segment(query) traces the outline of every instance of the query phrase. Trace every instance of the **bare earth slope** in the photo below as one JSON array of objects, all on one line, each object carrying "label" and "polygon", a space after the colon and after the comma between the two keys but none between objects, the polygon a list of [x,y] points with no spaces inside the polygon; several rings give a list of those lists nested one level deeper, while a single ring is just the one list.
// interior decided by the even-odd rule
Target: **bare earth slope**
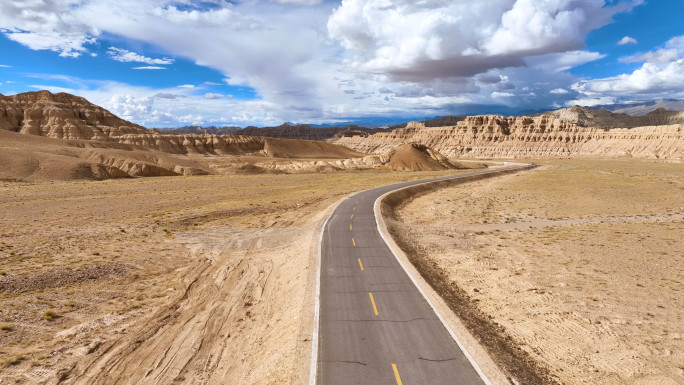
[{"label": "bare earth slope", "polygon": [[0,168],[0,180],[15,181],[91,179],[98,180],[129,177],[250,173],[308,173],[321,171],[383,169],[413,171],[456,169],[464,166],[449,161],[442,155],[429,148],[409,145],[405,151],[392,151],[379,156],[367,156],[344,147],[323,142],[236,136],[139,134],[118,137],[123,142],[84,140],[64,140],[0,130],[0,162],[4,167]]},{"label": "bare earth slope", "polygon": [[138,146],[106,142],[82,140],[66,140],[22,134],[0,129],[0,162],[3,166],[0,170],[0,180],[59,180],[92,179],[98,180],[138,176],[144,177],[155,176],[188,175],[198,175],[211,173],[210,169],[203,164],[192,159],[179,157],[168,154],[147,150]]},{"label": "bare earth slope", "polygon": [[409,123],[406,128],[398,129],[388,133],[380,133],[366,137],[357,136],[336,138],[332,142],[366,153],[383,153],[407,143],[418,143],[428,146],[450,158],[467,157],[527,158],[532,157],[627,157],[661,159],[684,159],[684,125],[675,125],[608,129],[592,127],[581,127],[551,115],[546,114],[534,117],[510,117],[490,115],[468,117],[454,126],[442,127],[426,127],[419,123]]}]

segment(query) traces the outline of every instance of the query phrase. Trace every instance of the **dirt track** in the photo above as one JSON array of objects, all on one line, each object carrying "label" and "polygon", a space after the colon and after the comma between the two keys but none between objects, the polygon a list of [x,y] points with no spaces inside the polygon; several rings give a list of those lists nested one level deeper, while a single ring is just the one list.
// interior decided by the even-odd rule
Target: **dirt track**
[{"label": "dirt track", "polygon": [[[287,288],[288,292],[279,291],[293,276],[305,279],[306,271],[296,271],[297,254],[307,255],[314,226],[308,224],[285,229],[260,229],[237,231],[225,228],[202,232],[189,232],[177,234],[177,240],[192,250],[193,265],[180,270],[172,280],[180,282],[169,304],[142,322],[142,326],[99,348],[99,357],[83,367],[77,366],[72,375],[74,383],[91,384],[107,384],[168,383],[177,382],[188,383],[229,384],[289,382],[293,373],[293,364],[297,363],[298,323],[288,322],[308,314],[301,314],[306,296],[306,286]],[[260,349],[258,358],[252,355],[256,348]],[[230,373],[242,373],[239,378]]]}]

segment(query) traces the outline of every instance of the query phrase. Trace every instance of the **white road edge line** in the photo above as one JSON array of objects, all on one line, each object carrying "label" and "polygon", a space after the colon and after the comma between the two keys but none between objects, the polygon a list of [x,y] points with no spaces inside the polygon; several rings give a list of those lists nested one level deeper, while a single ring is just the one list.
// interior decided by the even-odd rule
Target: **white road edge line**
[{"label": "white road edge line", "polygon": [[[474,359],[466,349],[457,336],[449,326],[438,310],[428,297],[419,284],[409,272],[403,262],[396,254],[394,250],[386,238],[377,219],[381,218],[380,202],[388,195],[404,189],[446,180],[458,179],[465,176],[456,176],[452,178],[446,178],[435,181],[421,183],[405,187],[390,191],[377,198],[374,204],[374,214],[378,231],[397,261],[418,290],[433,310],[441,322],[475,370],[486,385],[493,385]],[[482,172],[475,175],[495,174],[499,172]],[[504,169],[500,172],[510,171],[513,169]],[[513,168],[517,171],[525,168],[523,167],[518,168]]]},{"label": "white road edge line", "polygon": [[428,182],[402,188],[388,192],[377,198],[374,204],[374,212],[378,231],[395,258],[421,294],[433,310],[442,324],[446,329],[475,370],[486,385],[492,385],[492,384],[474,359],[465,348],[457,336],[449,326],[438,310],[430,300],[419,284],[409,272],[404,264],[390,245],[380,227],[378,220],[381,214],[380,209],[380,201],[388,195],[406,188],[418,186],[435,182]]},{"label": "white road edge line", "polygon": [[[321,276],[323,235],[328,224],[338,206],[345,200],[361,192],[359,191],[348,196],[340,200],[331,211],[331,215],[327,218],[321,229],[319,238],[318,259],[318,263],[316,281],[316,287],[314,317],[314,322],[312,336],[312,349],[310,367],[309,385],[316,385],[318,354],[320,318],[320,282]],[[448,325],[432,303],[394,252],[381,230],[378,222],[379,202],[387,195],[402,189],[436,182],[441,180],[456,179],[464,176],[456,176],[453,178],[441,178],[431,181],[405,187],[390,191],[377,198],[374,204],[374,213],[379,233],[390,250],[406,273],[433,310],[449,333],[486,385],[492,385],[474,360],[465,349],[455,334]],[[487,174],[496,172],[489,171],[475,174]]]},{"label": "white road edge line", "polygon": [[344,200],[349,199],[350,195],[340,200],[332,209],[331,213],[325,221],[320,231],[318,253],[318,263],[315,288],[316,291],[314,305],[314,320],[312,336],[312,349],[310,367],[309,385],[316,385],[318,354],[320,318],[320,285],[321,277],[322,255],[323,236],[326,228],[329,222],[334,215],[335,211]]}]

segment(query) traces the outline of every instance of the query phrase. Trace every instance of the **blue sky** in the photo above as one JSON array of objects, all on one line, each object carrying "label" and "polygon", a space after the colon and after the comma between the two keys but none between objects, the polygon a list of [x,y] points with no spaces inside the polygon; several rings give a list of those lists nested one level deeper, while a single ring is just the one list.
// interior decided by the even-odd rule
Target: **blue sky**
[{"label": "blue sky", "polygon": [[181,0],[3,0],[0,4],[0,93],[7,95],[43,89],[80,95],[124,118],[149,127],[171,127],[191,124],[210,125],[271,125],[289,122],[330,123],[382,117],[395,119],[472,113],[533,111],[571,106],[637,102],[663,98],[684,99],[684,0],[490,0],[485,2],[434,0],[411,1],[399,0],[273,0],[269,1]]}]

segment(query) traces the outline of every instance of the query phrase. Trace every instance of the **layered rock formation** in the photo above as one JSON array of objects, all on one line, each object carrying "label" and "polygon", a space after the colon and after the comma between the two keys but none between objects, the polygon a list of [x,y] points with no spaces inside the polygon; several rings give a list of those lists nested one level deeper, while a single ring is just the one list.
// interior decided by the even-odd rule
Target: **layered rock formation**
[{"label": "layered rock formation", "polygon": [[368,154],[381,154],[408,143],[419,143],[430,147],[451,158],[459,157],[488,158],[574,157],[627,157],[673,159],[684,159],[684,125],[653,126],[612,129],[580,126],[561,119],[551,113],[533,117],[511,117],[488,115],[468,117],[454,126],[442,127],[426,127],[419,123],[411,123],[405,128],[364,137],[357,136],[336,138],[333,142]]},{"label": "layered rock formation", "polygon": [[243,155],[263,151],[265,143],[264,138],[232,135],[192,134],[171,134],[147,133],[145,134],[129,134],[116,137],[111,139],[124,144],[139,146],[145,148],[167,153],[185,155],[189,154],[212,155]]},{"label": "layered rock formation", "polygon": [[323,158],[334,159],[356,157],[361,157],[365,154],[358,153],[348,148],[326,142],[234,135],[190,134],[170,134],[150,133],[148,134],[132,134],[119,136],[111,139],[123,144],[133,145],[166,153],[184,155],[204,155],[227,156],[256,155],[274,158]]},{"label": "layered rock formation", "polygon": [[[0,94],[0,129],[39,137],[67,140],[68,155],[60,160],[72,164],[68,157],[80,159],[70,167],[96,179],[126,176],[181,175],[216,172],[234,167],[238,162],[224,162],[228,166],[209,166],[189,160],[186,154],[206,159],[248,156],[264,158],[264,167],[288,171],[380,166],[398,170],[432,170],[456,166],[444,158],[471,157],[513,158],[586,156],[591,157],[628,157],[674,159],[684,159],[684,125],[669,124],[684,121],[684,112],[675,112],[659,109],[638,117],[576,107],[530,117],[510,117],[490,115],[451,118],[432,122],[455,122],[449,126],[435,127],[430,124],[410,123],[405,127],[386,132],[350,127],[338,133],[329,142],[297,140],[234,135],[190,134],[165,134],[130,123],[83,99],[69,94],[40,91],[5,97]],[[333,129],[317,132],[315,127],[283,125],[272,129],[274,135],[306,135],[318,139],[332,135]],[[56,172],[46,159],[64,155],[62,150],[50,151],[35,170],[18,165],[27,175],[48,174]],[[317,159],[313,161],[268,162],[267,158],[296,159]],[[596,128],[595,125],[629,127],[640,124],[645,127],[625,128]],[[29,148],[36,152],[39,141],[35,139]],[[76,146],[91,150],[75,152]]]},{"label": "layered rock formation", "polygon": [[108,142],[81,140],[66,140],[23,134],[0,129],[0,180],[38,180],[107,179],[116,178],[185,175],[212,174],[212,170],[204,163],[190,158],[148,150],[137,146]]},{"label": "layered rock formation", "polygon": [[[311,160],[312,161],[300,160],[285,162],[273,162],[269,161],[257,162],[250,165],[261,170],[268,170],[282,172],[316,172],[349,169],[384,169],[396,171],[436,171],[469,168],[459,163],[451,161],[446,157],[435,150],[420,144],[411,143],[403,145],[396,149],[392,149],[382,154],[376,154],[359,157],[349,157],[345,159]],[[482,165],[473,165],[477,168]]]},{"label": "layered rock formation", "polygon": [[121,119],[104,109],[89,102],[83,98],[64,93],[53,94],[48,91],[26,92],[8,97],[0,94],[0,129],[27,134],[43,136],[60,139],[108,140],[113,137],[135,133],[144,133],[149,131],[143,127]]}]

